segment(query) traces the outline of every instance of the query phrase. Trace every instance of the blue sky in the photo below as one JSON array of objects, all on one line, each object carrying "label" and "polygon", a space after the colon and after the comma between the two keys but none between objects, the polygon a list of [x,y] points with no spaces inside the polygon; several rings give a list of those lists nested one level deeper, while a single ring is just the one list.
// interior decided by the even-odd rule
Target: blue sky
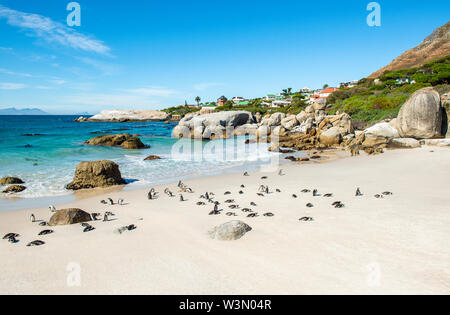
[{"label": "blue sky", "polygon": [[197,94],[204,101],[214,101],[221,95],[231,96],[257,97],[289,87],[298,90],[303,87],[320,88],[324,84],[335,85],[339,82],[362,78],[377,70],[408,49],[417,45],[436,28],[448,22],[450,5],[448,1],[378,1],[381,6],[381,27],[369,27],[366,22],[368,1],[360,0],[334,1],[279,1],[251,0],[204,1],[78,0],[81,7],[81,27],[66,26],[68,0],[0,0],[0,108],[15,107],[19,108],[38,107],[56,115],[85,112],[95,113],[103,109],[123,108],[138,109],[159,109],[188,102],[193,103]]}]

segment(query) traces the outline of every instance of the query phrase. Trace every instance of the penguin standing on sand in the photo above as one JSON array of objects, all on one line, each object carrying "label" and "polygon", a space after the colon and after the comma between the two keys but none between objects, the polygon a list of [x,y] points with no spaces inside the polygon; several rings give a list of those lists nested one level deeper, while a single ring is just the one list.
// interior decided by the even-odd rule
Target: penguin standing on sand
[{"label": "penguin standing on sand", "polygon": [[361,192],[360,188],[357,188],[355,195],[355,196],[359,197],[357,196],[362,196],[363,194]]},{"label": "penguin standing on sand", "polygon": [[35,215],[33,214],[31,214],[30,217],[30,221],[33,223],[37,222],[36,221]]}]

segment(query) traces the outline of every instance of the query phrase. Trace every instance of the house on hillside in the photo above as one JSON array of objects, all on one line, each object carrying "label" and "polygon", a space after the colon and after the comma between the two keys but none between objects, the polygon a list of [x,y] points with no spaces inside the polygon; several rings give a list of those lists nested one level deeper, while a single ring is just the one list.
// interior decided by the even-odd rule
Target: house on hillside
[{"label": "house on hillside", "polygon": [[331,94],[338,90],[338,88],[329,88],[322,90],[319,94],[319,98],[323,98],[327,99]]},{"label": "house on hillside", "polygon": [[265,101],[279,101],[284,100],[284,97],[279,93],[277,94],[269,94],[266,96],[264,98]]},{"label": "house on hillside", "polygon": [[277,100],[272,102],[271,107],[276,108],[289,106],[291,105],[291,101],[289,100]]},{"label": "house on hillside", "polygon": [[217,101],[218,106],[224,106],[225,104],[228,100],[225,96],[221,96]]}]

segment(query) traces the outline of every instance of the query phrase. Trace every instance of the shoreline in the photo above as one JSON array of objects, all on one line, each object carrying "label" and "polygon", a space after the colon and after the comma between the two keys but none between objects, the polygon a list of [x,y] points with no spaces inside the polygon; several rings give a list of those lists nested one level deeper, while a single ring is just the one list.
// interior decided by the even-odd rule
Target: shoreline
[{"label": "shoreline", "polygon": [[[450,150],[436,146],[407,150],[389,150],[380,155],[337,159],[329,163],[283,164],[284,176],[279,176],[277,171],[266,172],[252,171],[249,177],[233,174],[189,180],[184,182],[196,192],[185,195],[187,202],[166,196],[162,190],[167,187],[178,194],[175,184],[156,186],[160,198],[149,201],[146,197],[147,190],[112,192],[103,197],[96,196],[61,205],[57,209],[75,207],[91,212],[113,211],[116,215],[113,221],[90,223],[97,229],[85,234],[79,225],[52,227],[54,234],[40,237],[47,243],[43,247],[29,248],[24,244],[35,239],[42,228],[29,222],[29,214],[34,213],[37,219],[48,220],[51,214],[46,207],[0,213],[0,234],[14,232],[22,235],[18,244],[0,242],[0,249],[8,259],[0,261],[0,268],[4,271],[0,279],[0,294],[99,294],[108,292],[114,294],[389,294],[448,294],[450,290],[450,249],[447,245],[450,238],[448,206],[450,201],[446,188],[450,166]],[[211,205],[197,206],[198,197],[206,191],[213,191],[221,204],[226,198],[234,199],[243,208],[255,200],[260,217],[248,218],[239,210],[234,210],[238,217],[208,216]],[[240,240],[228,242],[211,240],[206,232],[215,226],[232,220],[242,220],[253,228]],[[67,286],[67,265],[75,262],[81,266],[81,286]],[[316,197],[299,192],[305,188],[317,188],[320,194],[333,193],[333,198]],[[135,223],[137,230],[121,235],[113,234],[114,228]],[[106,197],[125,199],[124,205],[106,206],[99,202]],[[273,193],[259,198],[256,193],[260,184],[268,184]],[[380,200],[372,196],[387,190],[395,194]],[[346,207],[337,210],[329,205],[336,200],[342,201]],[[358,186],[365,195],[357,199],[353,193]],[[314,222],[300,222],[299,217],[313,216]],[[270,211],[276,215],[271,218],[261,215]],[[314,208],[304,207],[307,202],[314,203]],[[224,191],[230,191],[232,196],[223,196]],[[237,194],[242,188],[244,195]]]},{"label": "shoreline", "polygon": [[[263,162],[257,163],[248,161],[239,165],[234,165],[226,168],[222,168],[217,171],[210,170],[211,174],[194,174],[190,176],[181,176],[177,179],[159,180],[153,184],[141,182],[139,181],[120,186],[114,186],[101,188],[85,189],[77,191],[67,191],[67,193],[53,196],[31,197],[20,197],[20,195],[12,195],[0,196],[0,205],[7,208],[0,210],[0,214],[4,212],[25,210],[31,208],[38,208],[45,207],[49,205],[56,205],[72,203],[81,200],[92,197],[96,197],[105,195],[111,192],[143,190],[155,187],[159,187],[165,185],[170,185],[176,183],[180,180],[185,181],[224,176],[225,175],[242,173],[246,171],[256,171],[262,167],[269,166]],[[293,155],[297,157],[303,157],[311,153],[307,151],[296,151],[298,152],[281,154],[279,156],[280,165],[285,165],[293,163],[285,159],[286,156]],[[312,160],[308,162],[302,162],[302,164],[321,163],[330,162],[329,157],[332,161],[339,151],[338,149],[329,149],[325,151],[332,152],[331,155],[323,154],[324,160]]]}]

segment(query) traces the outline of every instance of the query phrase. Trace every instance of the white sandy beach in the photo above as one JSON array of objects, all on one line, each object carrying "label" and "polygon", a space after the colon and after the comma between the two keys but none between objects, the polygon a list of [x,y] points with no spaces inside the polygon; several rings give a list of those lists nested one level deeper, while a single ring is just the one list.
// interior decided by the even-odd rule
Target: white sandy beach
[{"label": "white sandy beach", "polygon": [[[270,173],[252,172],[250,178],[237,174],[193,180],[186,183],[195,190],[195,194],[184,194],[188,201],[181,202],[162,193],[166,186],[175,191],[176,184],[159,187],[160,199],[147,201],[146,191],[113,192],[105,196],[96,196],[69,204],[57,205],[58,209],[74,207],[90,212],[113,211],[116,221],[91,223],[97,230],[84,234],[80,225],[53,228],[54,234],[40,237],[36,236],[43,228],[28,220],[32,212],[37,218],[48,221],[51,215],[47,208],[0,213],[0,236],[10,232],[22,234],[17,245],[0,240],[0,294],[277,294],[450,294],[450,196],[449,192],[450,152],[449,148],[425,147],[420,149],[388,151],[383,155],[346,158],[326,163],[299,165],[295,164],[283,165],[285,176],[279,176],[277,172]],[[209,216],[212,206],[197,206],[198,197],[207,191],[214,192],[217,200],[235,199],[242,209],[254,201],[259,206],[252,208],[260,213],[273,212],[275,217],[248,218],[239,210],[236,219],[223,215]],[[210,239],[207,234],[208,229],[234,219],[242,220],[254,229],[239,240],[226,242]],[[71,262],[81,266],[81,286],[67,286],[68,266]],[[259,184],[268,184],[272,191],[278,188],[283,192],[261,197],[256,195]],[[300,192],[303,188],[318,189],[320,193],[334,193],[334,198],[314,197]],[[99,203],[107,197],[124,199],[126,205],[105,206]],[[114,228],[135,223],[137,230],[118,235],[113,233]],[[26,247],[27,242],[42,239],[46,244],[40,247]],[[378,200],[373,195],[389,190],[395,194]],[[336,209],[330,204],[338,200],[345,204],[345,208]],[[313,216],[314,222],[300,222],[299,217]],[[354,197],[357,186],[365,194],[361,197]],[[241,183],[245,185],[244,195],[238,195]],[[224,196],[224,191],[231,191],[233,196]],[[315,208],[305,207],[311,201]],[[268,180],[260,180],[261,176],[268,176]]]}]

